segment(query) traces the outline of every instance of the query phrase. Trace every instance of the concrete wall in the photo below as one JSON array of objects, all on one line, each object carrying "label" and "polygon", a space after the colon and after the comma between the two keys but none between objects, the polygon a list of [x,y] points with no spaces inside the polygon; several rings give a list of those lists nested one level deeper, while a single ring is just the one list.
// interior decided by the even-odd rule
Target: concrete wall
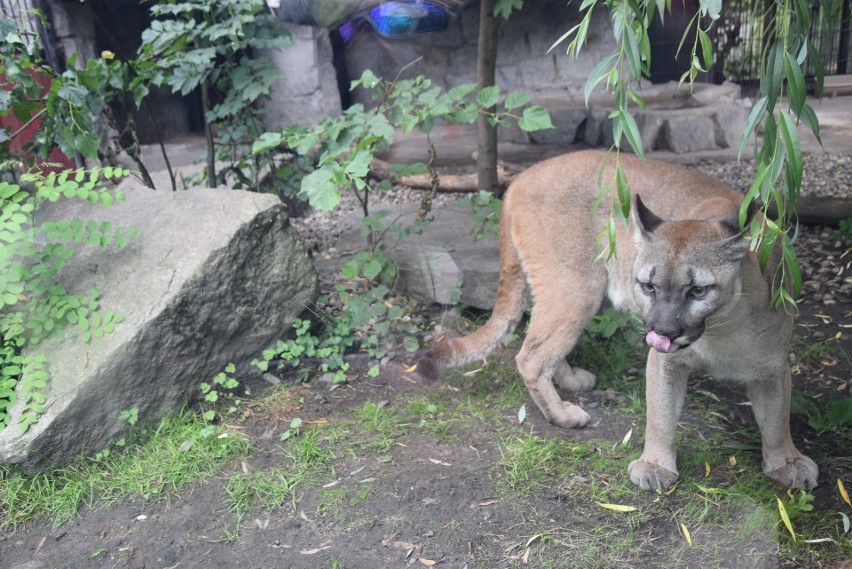
[{"label": "concrete wall", "polygon": [[342,109],[336,74],[333,64],[333,53],[328,34],[312,27],[289,24],[283,24],[290,30],[293,40],[293,46],[280,51],[264,50],[262,54],[271,58],[285,77],[272,87],[264,121],[267,128],[278,129],[284,126],[298,124],[306,126],[313,126],[327,116],[339,113]]}]

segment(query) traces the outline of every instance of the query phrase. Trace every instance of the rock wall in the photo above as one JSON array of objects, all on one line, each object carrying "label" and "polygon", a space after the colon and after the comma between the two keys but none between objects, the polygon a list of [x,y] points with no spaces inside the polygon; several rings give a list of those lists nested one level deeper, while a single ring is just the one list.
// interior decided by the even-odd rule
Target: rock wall
[{"label": "rock wall", "polygon": [[[562,0],[525,1],[522,11],[514,12],[508,21],[501,20],[497,62],[497,82],[505,92],[517,90],[527,91],[536,99],[540,97],[563,97],[581,101],[586,78],[597,62],[614,49],[610,24],[604,10],[597,10],[588,34],[588,43],[576,60],[565,55],[566,43],[549,50],[554,42],[579,21],[578,3],[569,3]],[[445,31],[420,35],[400,40],[384,40],[369,29],[361,30],[345,53],[349,78],[356,79],[368,68],[384,78],[393,79],[405,67],[402,77],[424,75],[445,87],[476,82],[476,57],[479,22],[479,3],[472,3],[461,11]],[[369,93],[355,92],[352,100],[369,104]]]}]

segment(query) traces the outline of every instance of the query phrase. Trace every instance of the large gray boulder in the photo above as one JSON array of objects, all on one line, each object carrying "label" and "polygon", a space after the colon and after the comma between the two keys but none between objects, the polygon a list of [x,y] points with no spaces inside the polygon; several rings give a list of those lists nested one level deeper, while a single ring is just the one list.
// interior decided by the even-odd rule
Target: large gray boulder
[{"label": "large gray boulder", "polygon": [[51,464],[65,464],[79,456],[96,452],[123,434],[128,425],[118,417],[122,411],[138,408],[139,422],[150,424],[199,395],[199,383],[208,382],[230,362],[240,362],[254,356],[284,334],[293,320],[317,294],[317,275],[278,197],[223,189],[197,189],[176,192],[151,190],[126,181],[126,200],[108,209],[68,203],[43,213],[48,217],[108,220],[117,225],[139,228],[139,233],[124,251],[83,248],[63,269],[63,281],[71,291],[81,295],[95,286],[101,291],[102,307],[125,317],[113,333],[85,344],[78,340],[55,337],[37,347],[37,352],[46,354],[50,381],[45,414],[22,436],[15,422],[20,412],[20,402],[13,411],[13,423],[0,433],[0,463],[22,464],[30,468]]}]

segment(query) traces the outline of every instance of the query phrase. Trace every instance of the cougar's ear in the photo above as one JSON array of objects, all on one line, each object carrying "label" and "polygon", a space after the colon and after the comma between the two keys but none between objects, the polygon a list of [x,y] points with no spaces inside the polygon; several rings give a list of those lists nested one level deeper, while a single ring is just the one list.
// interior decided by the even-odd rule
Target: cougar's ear
[{"label": "cougar's ear", "polygon": [[718,223],[724,231],[731,236],[744,234],[747,230],[751,222],[757,213],[759,209],[755,202],[753,201],[748,204],[745,210],[744,228],[741,232],[739,224],[739,217],[743,212],[741,207],[739,211],[730,215]]},{"label": "cougar's ear", "polygon": [[741,232],[739,224],[739,212],[733,214],[724,219],[719,221],[720,228],[730,236],[723,239],[720,244],[722,255],[726,260],[737,261],[744,257],[749,248],[749,244],[745,236],[751,222],[758,210],[757,204],[751,202],[745,212],[744,228]]},{"label": "cougar's ear", "polygon": [[664,220],[659,217],[647,208],[642,201],[640,196],[636,195],[633,200],[633,204],[631,216],[634,226],[634,231],[633,238],[638,244],[642,239],[647,239]]}]

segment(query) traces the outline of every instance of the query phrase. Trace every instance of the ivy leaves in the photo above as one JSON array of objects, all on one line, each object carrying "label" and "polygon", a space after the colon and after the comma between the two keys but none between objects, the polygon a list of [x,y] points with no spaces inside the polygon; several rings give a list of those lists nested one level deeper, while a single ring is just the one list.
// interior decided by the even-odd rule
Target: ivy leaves
[{"label": "ivy leaves", "polygon": [[23,181],[34,185],[35,192],[24,191],[16,184],[0,181],[0,338],[0,430],[9,424],[9,412],[19,397],[25,401],[18,425],[23,432],[36,422],[45,402],[42,392],[48,379],[43,356],[25,348],[35,346],[59,330],[75,330],[80,341],[87,342],[112,332],[122,317],[100,309],[97,289],[84,296],[71,295],[59,281],[60,271],[75,251],[71,244],[124,248],[137,230],[112,226],[109,222],[83,221],[79,219],[35,223],[38,204],[76,198],[108,208],[115,200],[124,199],[120,191],[102,188],[101,179],[116,179],[129,175],[126,169],[106,167],[102,169],[69,171],[44,175],[33,173],[21,175]]}]

